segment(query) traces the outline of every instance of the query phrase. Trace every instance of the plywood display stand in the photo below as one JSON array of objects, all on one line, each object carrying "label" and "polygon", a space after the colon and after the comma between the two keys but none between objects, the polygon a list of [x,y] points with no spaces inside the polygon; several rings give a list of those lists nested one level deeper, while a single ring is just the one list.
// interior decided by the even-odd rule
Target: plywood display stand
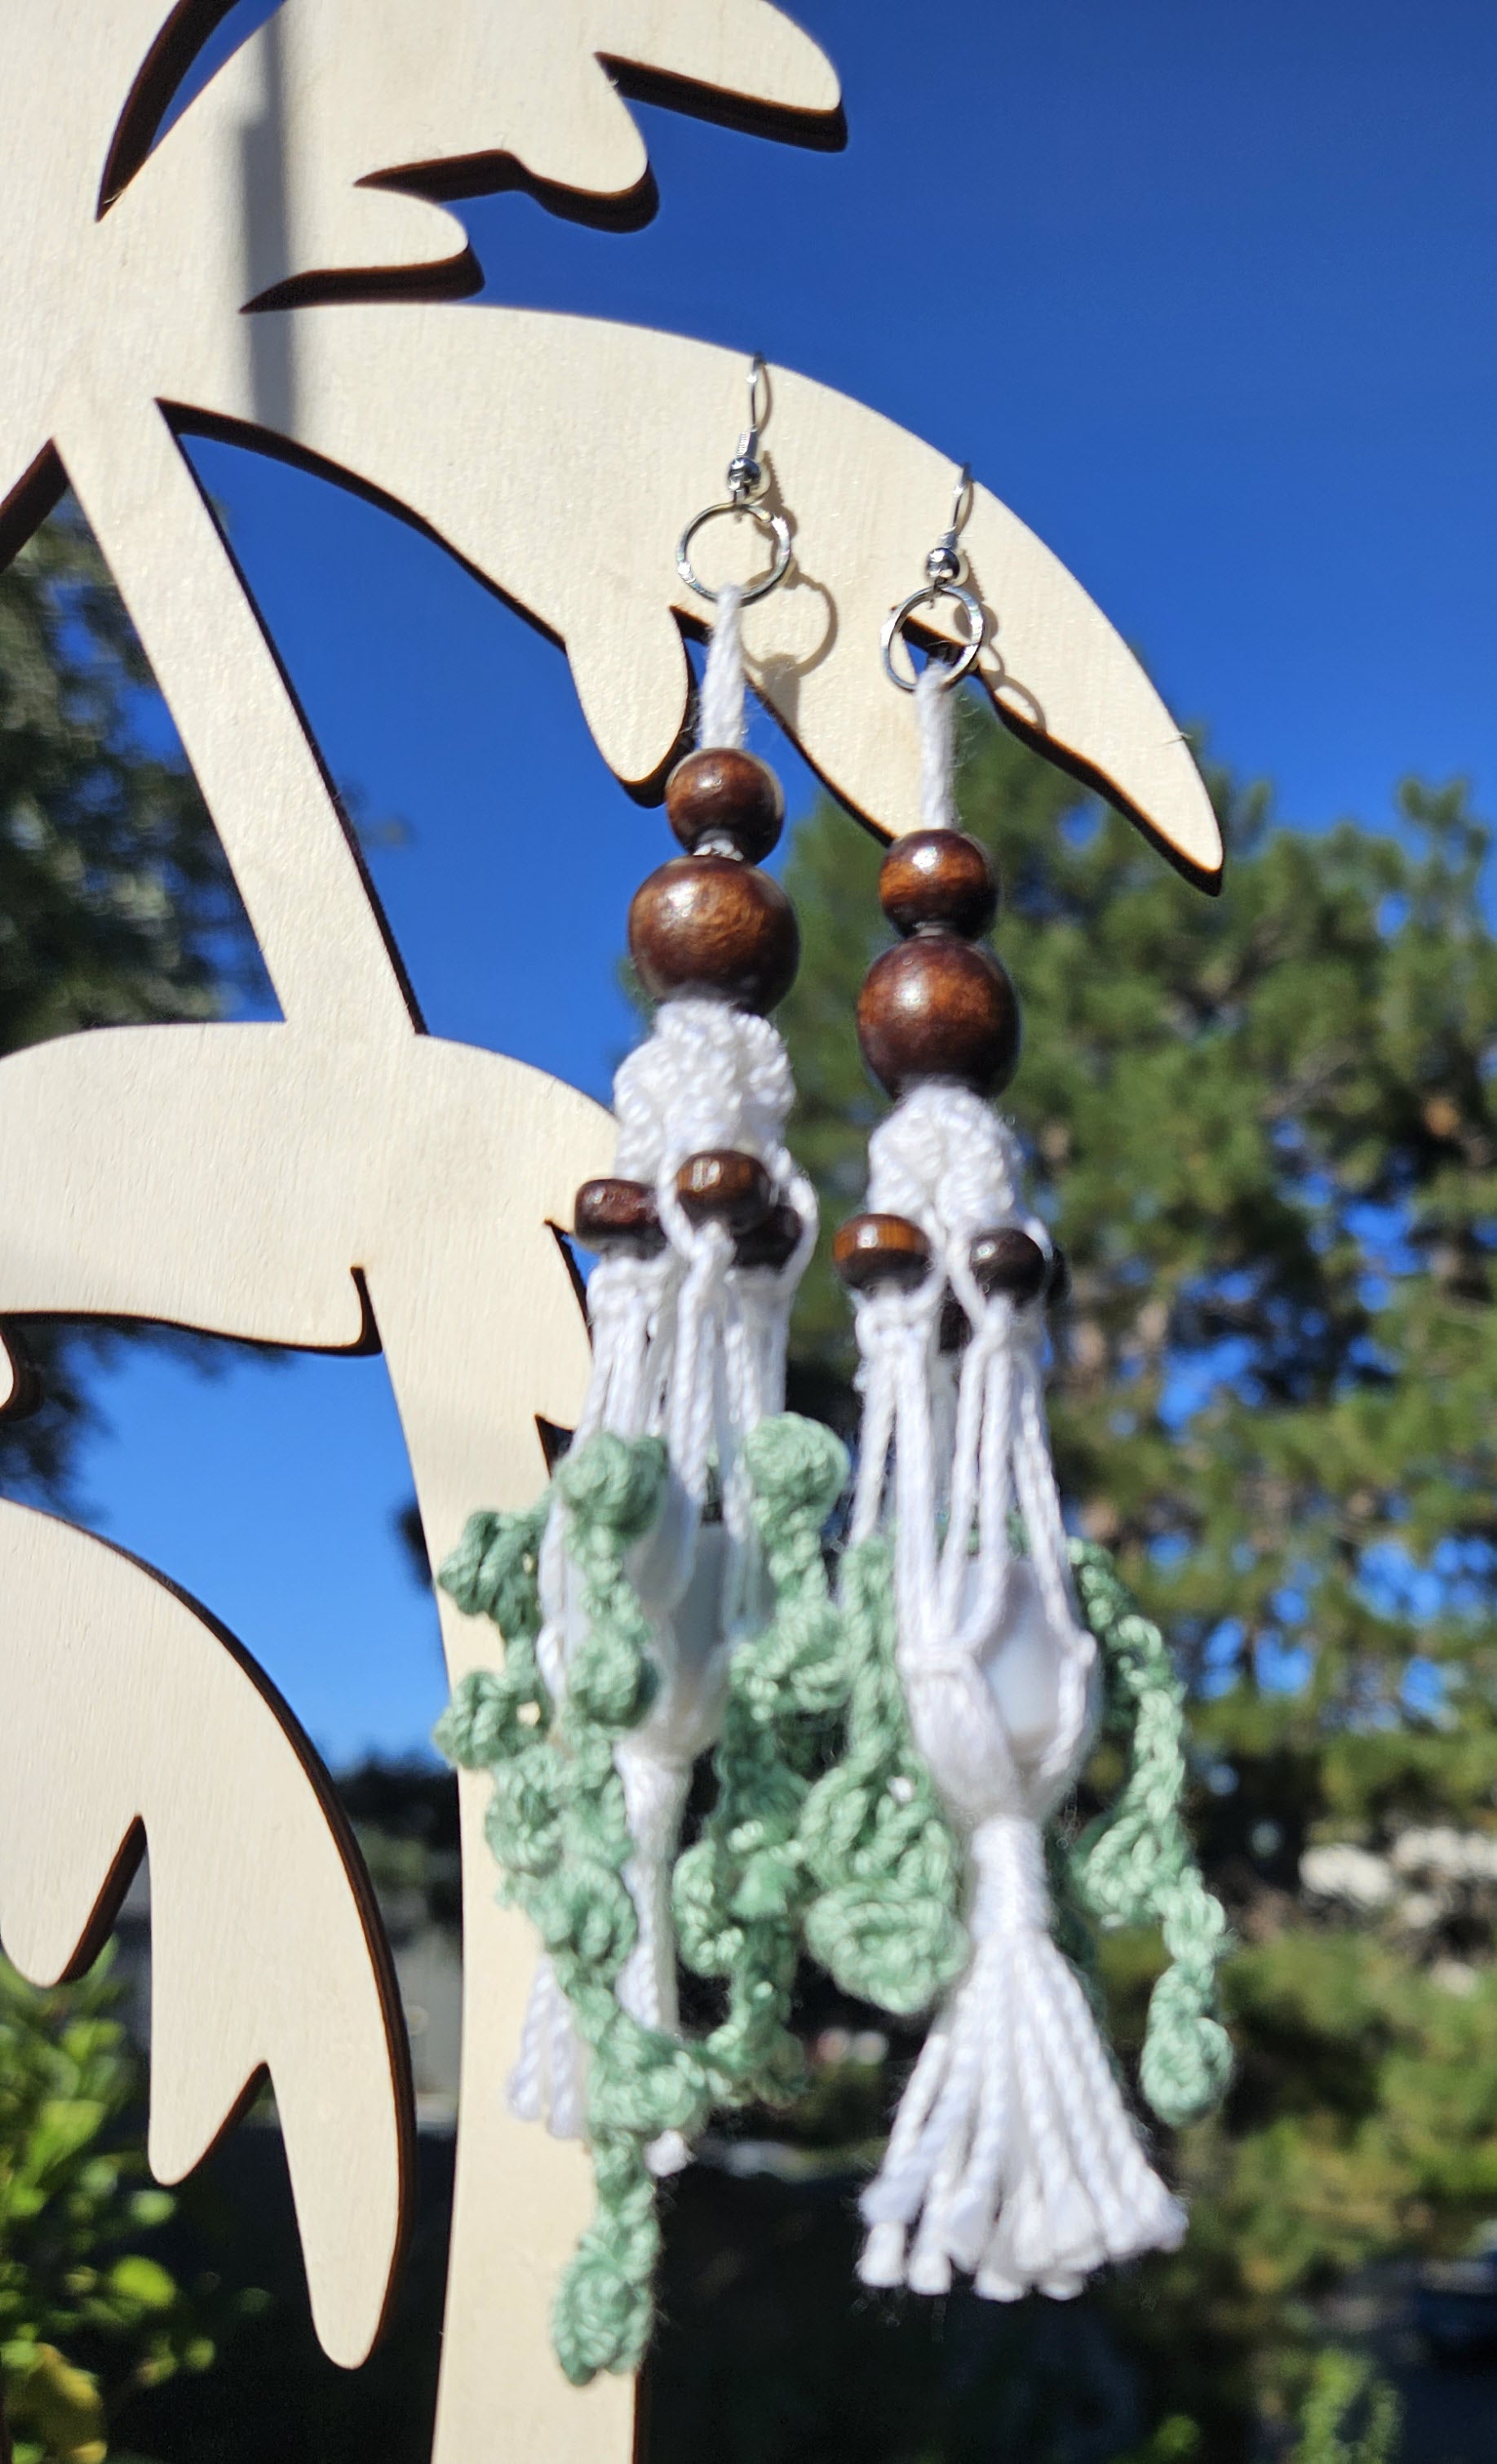
[{"label": "plywood display stand", "polygon": [[[678,745],[690,685],[679,620],[701,615],[672,565],[683,519],[716,495],[741,411],[745,355],[624,325],[454,302],[479,276],[443,196],[511,185],[623,225],[649,209],[649,165],[625,96],[646,96],[804,143],[838,142],[838,82],[816,45],[760,0],[288,0],[165,131],[162,122],[221,1],[5,0],[6,81],[18,98],[0,171],[0,558],[11,555],[71,483],[120,586],[220,833],[279,1000],[280,1023],[107,1029],[54,1041],[0,1064],[0,1312],[135,1317],[289,1346],[385,1351],[431,1551],[446,1553],[473,1506],[528,1502],[541,1473],[535,1421],[570,1422],[585,1379],[586,1341],[556,1239],[579,1181],[610,1166],[611,1125],[597,1106],[530,1067],[424,1035],[315,745],[178,438],[209,429],[310,464],[424,526],[563,647],[598,748],[622,781],[648,791]],[[411,2116],[400,2020],[377,1915],[323,1774],[287,1709],[209,1615],[147,1568],[45,1515],[0,1506],[0,1940],[38,1982],[77,1970],[110,1924],[144,1839],[153,1859],[152,2165],[168,2181],[191,2167],[267,2070],[280,2109],[319,2334],[338,2361],[357,2365],[379,2330],[401,2245]],[[589,2202],[584,2158],[507,2118],[501,2096],[531,1959],[519,1921],[495,1908],[479,1781],[464,1780],[463,2092],[436,2464],[624,2464],[631,2444],[632,2388],[568,2389],[546,2343],[550,2292]],[[857,814],[891,835],[918,818],[912,714],[880,677],[878,631],[947,517],[950,461],[862,407],[789,371],[770,370],[766,457],[796,542],[791,581],[746,617],[751,679],[820,774]],[[1222,859],[1210,805],[1181,736],[1117,634],[1048,550],[980,486],[961,540],[990,625],[980,673],[1003,716],[1128,810],[1182,869],[1210,884]],[[456,1678],[485,1639],[443,1603],[444,1643]]]}]

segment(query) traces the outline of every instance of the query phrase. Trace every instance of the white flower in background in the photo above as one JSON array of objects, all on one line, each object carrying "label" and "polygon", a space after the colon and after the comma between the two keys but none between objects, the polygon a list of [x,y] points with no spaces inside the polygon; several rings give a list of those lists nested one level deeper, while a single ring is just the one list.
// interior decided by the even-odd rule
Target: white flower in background
[{"label": "white flower in background", "polygon": [[1448,1826],[1406,1830],[1395,1842],[1390,1853],[1391,1863],[1397,1874],[1467,1883],[1497,1883],[1497,1837],[1482,1833],[1462,1833]]},{"label": "white flower in background", "polygon": [[1389,1861],[1351,1843],[1341,1842],[1306,1849],[1299,1863],[1302,1886],[1311,1897],[1347,1906],[1366,1915],[1386,1908],[1398,1889]]},{"label": "white flower in background", "polygon": [[1430,1982],[1459,1998],[1468,1998],[1478,1991],[1481,1981],[1481,1971],[1469,1963],[1450,1958],[1438,1960],[1429,1970]]},{"label": "white flower in background", "polygon": [[1449,1913],[1452,1903],[1449,1895],[1436,1891],[1408,1892],[1400,1898],[1394,1913],[1398,1926],[1405,1931],[1418,1932],[1429,1931],[1439,1925]]}]

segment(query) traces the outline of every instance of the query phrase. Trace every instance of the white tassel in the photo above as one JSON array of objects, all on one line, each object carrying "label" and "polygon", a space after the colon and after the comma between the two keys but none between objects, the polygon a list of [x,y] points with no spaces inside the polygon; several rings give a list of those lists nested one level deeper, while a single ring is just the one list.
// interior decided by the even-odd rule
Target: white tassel
[{"label": "white tassel", "polygon": [[[944,2293],[958,2269],[989,2299],[1015,2299],[1033,2288],[1066,2299],[1103,2262],[1179,2244],[1185,2214],[1149,2166],[1080,1986],[1050,1937],[1042,1825],[1085,1761],[1094,1720],[1095,1642],[1077,1620],[1043,1407],[1041,1307],[981,1293],[969,1256],[976,1234],[1015,1223],[1049,1251],[1045,1226],[1020,1213],[1020,1158],[1011,1133],[991,1107],[958,1085],[931,1080],[912,1088],[870,1141],[868,1207],[914,1220],[932,1243],[932,1273],[914,1294],[875,1287],[856,1301],[864,1417],[853,1539],[892,1522],[900,1665],[915,1739],[970,1849],[972,1964],[936,2019],[902,2101],[882,2167],[861,2202],[870,2231],[859,2267],[864,2282]],[[928,825],[951,827],[949,695],[929,667],[918,690]],[[948,1284],[972,1328],[957,1381],[939,1350],[939,1316]],[[1009,1524],[1018,1510],[1029,1554],[1013,1558]]]},{"label": "white tassel", "polygon": [[[648,1718],[617,1749],[633,1851],[624,1874],[637,1911],[638,1938],[618,1982],[621,2004],[646,2026],[679,2029],[670,1880],[693,1766],[720,1730],[732,1642],[759,1608],[757,1554],[740,1461],[742,1440],[760,1419],[782,1409],[790,1303],[817,1238],[817,1200],[783,1142],[794,1088],[782,1037],[768,1022],[709,998],[681,996],[659,1006],[650,1035],[623,1062],[615,1079],[616,1173],[652,1187],[667,1246],[653,1258],[613,1255],[599,1260],[587,1287],[594,1365],[575,1443],[599,1431],[665,1437],[671,1473],[662,1520],[632,1553],[628,1573],[650,1622],[659,1686]],[[691,1154],[731,1148],[758,1156],[803,1226],[798,1248],[782,1269],[738,1269],[722,1225],[693,1226],[676,1199],[675,1173]],[[510,2110],[562,2136],[583,2135],[586,2056],[572,2032],[569,2013],[544,1959],[539,1965],[509,2094]],[[744,688],[737,589],[720,596],[701,694],[700,742],[737,745],[742,734]],[[541,1547],[539,1666],[550,1692],[560,1700],[580,1627],[560,1513],[552,1513]],[[690,2152],[673,2132],[649,2150],[656,2173],[678,2169]],[[721,1501],[721,1528],[702,1521],[715,1468]]]}]

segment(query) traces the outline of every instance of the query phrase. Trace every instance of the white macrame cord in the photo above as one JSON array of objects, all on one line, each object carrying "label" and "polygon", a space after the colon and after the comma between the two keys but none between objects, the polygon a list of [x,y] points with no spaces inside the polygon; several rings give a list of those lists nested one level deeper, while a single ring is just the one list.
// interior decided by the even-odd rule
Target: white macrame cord
[{"label": "white macrame cord", "polygon": [[[1149,2166],[1080,1985],[1052,1941],[1042,1826],[1085,1760],[1092,1727],[1096,1645],[1077,1618],[1044,1411],[1042,1306],[981,1290],[970,1261],[975,1236],[1013,1225],[1050,1251],[1045,1225],[1023,1212],[1018,1144],[992,1106],[962,1086],[933,1077],[913,1085],[870,1140],[868,1208],[916,1222],[931,1244],[930,1273],[914,1292],[875,1286],[855,1300],[864,1421],[851,1538],[888,1529],[893,1549],[899,1667],[916,1742],[969,1848],[971,1964],[937,2015],[901,2103],[884,2163],[861,2200],[869,2233],[859,2267],[864,2282],[941,2294],[959,2269],[990,2299],[1074,2295],[1095,2266],[1180,2241],[1185,2214]],[[950,690],[934,661],[917,685],[926,826],[953,828]],[[971,1334],[959,1356],[941,1350],[940,1320],[948,1288],[965,1311]],[[1024,1526],[1025,1554],[1013,1548],[1015,1517]]]}]

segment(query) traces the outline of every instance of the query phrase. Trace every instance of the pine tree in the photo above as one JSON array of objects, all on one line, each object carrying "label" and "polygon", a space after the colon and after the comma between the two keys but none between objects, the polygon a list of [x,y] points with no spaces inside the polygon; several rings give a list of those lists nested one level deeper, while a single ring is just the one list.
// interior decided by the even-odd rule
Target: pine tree
[{"label": "pine tree", "polygon": [[[180,754],[152,748],[163,730],[149,669],[85,524],[68,500],[0,575],[0,1056],[53,1036],[103,1025],[213,1018],[236,993],[264,987],[238,896],[202,801]],[[33,1416],[0,1420],[0,1486],[11,1494],[56,1500],[65,1495],[77,1441],[87,1419],[86,1368],[119,1342],[117,1330],[33,1321],[15,1331],[36,1370],[40,1407]]]},{"label": "pine tree", "polygon": [[[1115,1550],[1126,1578],[1172,1638],[1193,1695],[1196,1831],[1239,1938],[1225,1982],[1241,2067],[1225,2114],[1174,2151],[1195,2212],[1184,2253],[1130,2276],[1108,2298],[1155,2381],[1158,2414],[1198,2422],[1213,2458],[1244,2453],[1253,2418],[1284,2416],[1302,2384],[1315,2299],[1365,2261],[1456,2245],[1497,2202],[1497,1313],[1491,1309],[1497,1221],[1497,947],[1480,903],[1487,838],[1460,785],[1401,788],[1397,829],[1377,834],[1348,821],[1320,836],[1273,826],[1266,791],[1213,781],[1229,853],[1219,901],[1178,880],[1133,829],[972,709],[963,710],[962,820],[994,852],[1006,895],[996,936],[1024,1007],[1024,1058],[1005,1103],[1029,1155],[1035,1196],[1070,1260],[1074,1296],[1057,1323],[1051,1396],[1059,1479],[1076,1527]],[[884,1109],[859,1063],[851,1018],[865,965],[886,937],[874,893],[879,850],[827,805],[801,829],[786,870],[805,941],[800,980],[781,1013],[803,1094],[795,1135],[832,1224],[861,1204],[867,1132]],[[797,1399],[845,1422],[851,1417],[849,1313],[822,1264],[808,1283],[797,1329]],[[1120,2041],[1135,2044],[1156,1947],[1114,1944],[1109,1965]],[[1364,1887],[1308,1889],[1300,1867],[1332,1842]]]}]

